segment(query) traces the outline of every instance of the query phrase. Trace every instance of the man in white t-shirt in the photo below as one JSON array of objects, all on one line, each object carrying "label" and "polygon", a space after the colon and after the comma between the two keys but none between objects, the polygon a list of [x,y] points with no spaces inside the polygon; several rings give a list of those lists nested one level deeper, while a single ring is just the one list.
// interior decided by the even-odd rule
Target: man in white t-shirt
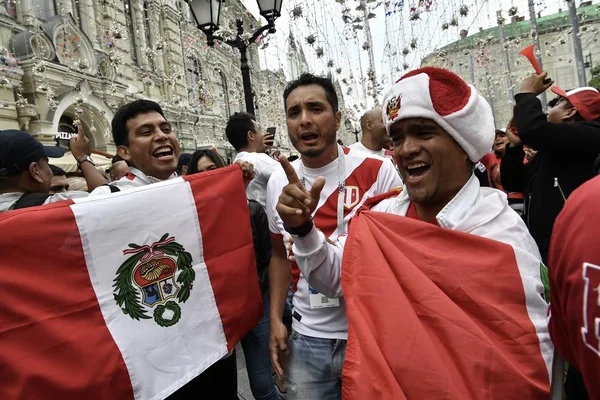
[{"label": "man in white t-shirt", "polygon": [[[271,304],[270,313],[270,344],[273,366],[280,377],[284,374],[289,399],[341,399],[341,375],[348,332],[343,298],[328,298],[310,287],[293,261],[291,267],[285,247],[292,234],[302,234],[289,226],[285,226],[275,208],[283,189],[289,183],[286,174],[281,167],[273,173],[267,187],[267,212],[272,239],[272,257],[269,271]],[[312,216],[308,206],[303,206],[306,213],[313,219],[316,226],[332,240],[346,233],[349,221],[367,198],[386,192],[402,184],[391,162],[339,146],[336,141],[336,133],[340,124],[341,114],[338,110],[338,99],[331,80],[304,73],[299,79],[290,83],[284,93],[287,128],[291,141],[302,157],[291,164],[297,175],[296,189],[313,193]],[[294,292],[292,331],[288,342],[286,328],[282,321],[284,304],[291,278]],[[290,354],[286,365],[280,362],[281,352]],[[280,164],[291,166],[285,158],[280,157]]]},{"label": "man in white t-shirt", "polygon": [[233,114],[229,119],[226,128],[226,136],[233,147],[239,152],[234,161],[246,161],[254,165],[255,177],[246,188],[247,198],[258,202],[264,209],[266,206],[266,192],[267,184],[271,175],[276,169],[280,168],[280,164],[276,160],[265,154],[266,147],[274,142],[272,137],[261,132],[260,128],[255,120],[254,116],[245,112],[239,112]]},{"label": "man in white t-shirt", "polygon": [[364,113],[360,120],[361,124],[362,136],[361,141],[348,146],[353,149],[368,154],[378,156],[390,159],[395,166],[396,164],[393,155],[393,151],[386,149],[391,143],[391,139],[384,126],[380,108],[374,108]]}]

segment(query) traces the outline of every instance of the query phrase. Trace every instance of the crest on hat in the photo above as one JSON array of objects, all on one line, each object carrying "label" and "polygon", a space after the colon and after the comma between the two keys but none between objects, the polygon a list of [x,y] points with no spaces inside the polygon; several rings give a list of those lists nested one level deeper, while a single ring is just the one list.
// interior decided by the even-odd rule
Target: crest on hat
[{"label": "crest on hat", "polygon": [[398,115],[401,103],[401,96],[397,95],[388,100],[386,107],[386,112],[389,121],[393,121]]}]

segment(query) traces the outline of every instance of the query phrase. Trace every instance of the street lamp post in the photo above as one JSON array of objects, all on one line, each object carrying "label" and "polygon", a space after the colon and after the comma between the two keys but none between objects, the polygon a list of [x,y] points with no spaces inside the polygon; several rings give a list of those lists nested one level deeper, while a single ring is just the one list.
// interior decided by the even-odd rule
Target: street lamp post
[{"label": "street lamp post", "polygon": [[255,42],[258,37],[266,31],[273,34],[276,30],[274,25],[275,19],[279,17],[283,0],[257,0],[261,15],[267,20],[267,25],[258,28],[248,39],[244,40],[244,28],[242,19],[236,19],[237,31],[236,38],[232,40],[227,40],[214,34],[219,28],[220,13],[223,0],[185,0],[189,5],[199,29],[203,31],[207,37],[207,42],[210,47],[214,46],[215,40],[219,40],[234,48],[238,49],[240,53],[241,67],[246,108],[247,113],[255,115],[253,93],[250,76],[250,69],[247,56],[247,49],[249,45]]},{"label": "street lamp post", "polygon": [[351,120],[350,119],[346,119],[344,123],[347,131],[355,135],[355,139],[357,143],[359,141],[358,136],[360,132],[353,124]]}]

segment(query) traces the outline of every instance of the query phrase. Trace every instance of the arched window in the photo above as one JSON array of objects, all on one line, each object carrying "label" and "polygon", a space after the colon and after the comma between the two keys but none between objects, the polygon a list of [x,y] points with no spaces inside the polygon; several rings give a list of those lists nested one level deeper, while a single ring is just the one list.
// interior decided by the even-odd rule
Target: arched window
[{"label": "arched window", "polygon": [[198,85],[202,77],[202,73],[200,63],[197,58],[186,58],[186,76],[188,88],[188,98],[189,102],[193,104],[197,102],[199,98]]},{"label": "arched window", "polygon": [[228,118],[230,117],[230,105],[228,87],[226,77],[222,70],[218,69],[217,71],[219,79],[217,83],[219,87],[218,91],[222,98],[223,104],[223,108],[225,112],[225,117]]},{"label": "arched window", "polygon": [[128,41],[130,45],[130,52],[132,64],[139,64],[138,60],[135,33],[135,26],[134,22],[135,20],[134,11],[131,4],[131,0],[124,0],[124,11],[125,15],[126,25],[128,29]]},{"label": "arched window", "polygon": [[153,48],[153,44],[151,32],[150,27],[151,23],[149,10],[149,6],[147,1],[143,1],[143,9],[144,29],[146,41],[146,47],[151,48]]}]

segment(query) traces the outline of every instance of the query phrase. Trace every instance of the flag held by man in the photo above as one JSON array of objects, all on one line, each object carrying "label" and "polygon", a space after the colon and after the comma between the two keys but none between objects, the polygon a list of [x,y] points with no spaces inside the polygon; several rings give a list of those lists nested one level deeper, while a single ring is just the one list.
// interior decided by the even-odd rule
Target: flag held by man
[{"label": "flag held by man", "polygon": [[3,398],[88,399],[162,399],[173,393],[233,349],[239,340],[256,325],[262,311],[246,197],[239,167],[231,167],[104,196],[64,202],[2,214],[0,218],[0,267],[4,273],[0,286],[0,391]]},{"label": "flag held by man", "polygon": [[342,285],[347,307],[349,334],[343,377],[343,397],[348,400],[373,398],[382,399],[545,399],[549,398],[550,371],[553,349],[545,331],[546,315],[530,306],[544,295],[544,287],[540,282],[540,262],[525,251],[497,241],[470,234],[441,228],[409,218],[374,212],[364,212],[354,219],[344,253]]}]

